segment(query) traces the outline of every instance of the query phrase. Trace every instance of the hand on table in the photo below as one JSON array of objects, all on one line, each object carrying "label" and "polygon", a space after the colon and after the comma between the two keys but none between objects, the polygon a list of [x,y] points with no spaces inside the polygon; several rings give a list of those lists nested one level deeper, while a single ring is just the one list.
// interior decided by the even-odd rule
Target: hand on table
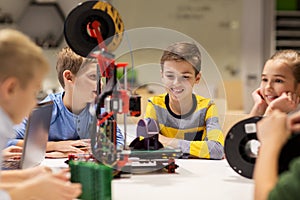
[{"label": "hand on table", "polygon": [[47,173],[51,173],[52,171],[49,167],[45,166],[37,166],[35,167],[24,169],[22,171],[26,177],[26,178],[30,178],[43,174]]},{"label": "hand on table", "polygon": [[47,147],[47,152],[57,151],[59,152],[76,153],[83,153],[86,151],[84,150],[90,149],[90,140],[85,139],[83,140],[71,140],[52,142],[48,142]]},{"label": "hand on table", "polygon": [[59,200],[70,200],[74,199],[80,195],[82,191],[81,184],[77,183],[72,183],[69,181],[68,174],[64,171],[56,174],[49,173],[37,176],[33,178],[23,182],[13,189],[9,190],[10,195],[12,199],[35,199],[54,200],[52,199]]},{"label": "hand on table", "polygon": [[178,139],[174,138],[170,138],[162,135],[163,134],[159,134],[159,142],[161,142],[162,143],[164,147],[169,146],[169,147],[178,148]]},{"label": "hand on table", "polygon": [[10,146],[2,150],[3,159],[5,160],[12,159],[20,159],[22,154],[22,147],[16,146]]}]

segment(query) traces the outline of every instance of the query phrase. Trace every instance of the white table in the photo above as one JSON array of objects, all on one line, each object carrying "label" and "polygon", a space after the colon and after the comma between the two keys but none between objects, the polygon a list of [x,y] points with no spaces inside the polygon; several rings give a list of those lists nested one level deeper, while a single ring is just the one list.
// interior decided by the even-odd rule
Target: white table
[{"label": "white table", "polygon": [[[179,166],[175,174],[167,174],[169,173],[159,174],[133,175],[131,178],[114,180],[112,184],[113,196],[113,200],[121,200],[125,199],[132,200],[136,199],[151,200],[162,199],[179,200],[183,199],[187,200],[194,199],[217,200],[252,200],[253,198],[254,187],[253,180],[245,178],[236,173],[229,165],[225,159],[223,160],[185,159],[180,159],[175,161]],[[133,140],[136,136],[136,126],[128,123],[127,130],[127,142]],[[123,131],[123,125],[119,126]]]},{"label": "white table", "polygon": [[[176,169],[176,174],[162,173],[155,173],[139,175],[134,174],[129,178],[114,179],[112,182],[112,200],[141,200],[152,200],[159,199],[182,200],[198,199],[213,200],[252,200],[254,187],[253,180],[245,178],[236,173],[229,165],[226,160],[222,160],[180,159],[175,162],[180,167]],[[53,167],[63,167],[68,166],[64,163],[65,159],[47,159],[41,164]]]},{"label": "white table", "polygon": [[162,173],[158,174],[132,175],[130,178],[116,179],[112,181],[113,200],[119,200],[128,199],[132,200],[137,199],[149,200],[162,199],[179,200],[184,199],[188,200],[193,199],[218,200],[220,199],[225,200],[253,200],[253,191],[254,187],[253,180],[245,178],[241,176],[231,169],[226,160],[216,161],[218,160],[204,160],[192,159],[190,160],[176,160],[176,164],[179,165],[175,174]]}]

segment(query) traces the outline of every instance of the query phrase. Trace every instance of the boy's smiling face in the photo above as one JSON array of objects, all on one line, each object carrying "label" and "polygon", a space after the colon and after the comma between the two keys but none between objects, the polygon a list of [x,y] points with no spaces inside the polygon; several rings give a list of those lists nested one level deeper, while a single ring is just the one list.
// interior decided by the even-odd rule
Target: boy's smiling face
[{"label": "boy's smiling face", "polygon": [[201,75],[199,72],[196,76],[194,67],[188,62],[184,61],[165,61],[164,64],[162,74],[162,80],[165,85],[171,101],[177,101],[184,102],[187,98],[191,98],[194,84],[198,83],[200,81]]}]

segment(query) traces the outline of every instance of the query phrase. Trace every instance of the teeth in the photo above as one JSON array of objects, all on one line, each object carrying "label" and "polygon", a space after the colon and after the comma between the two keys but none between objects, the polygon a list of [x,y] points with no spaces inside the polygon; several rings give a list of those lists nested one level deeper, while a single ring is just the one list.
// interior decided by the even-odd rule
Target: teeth
[{"label": "teeth", "polygon": [[183,91],[183,89],[172,89],[173,92],[178,93]]},{"label": "teeth", "polygon": [[276,98],[278,96],[266,96],[266,98],[272,100]]}]

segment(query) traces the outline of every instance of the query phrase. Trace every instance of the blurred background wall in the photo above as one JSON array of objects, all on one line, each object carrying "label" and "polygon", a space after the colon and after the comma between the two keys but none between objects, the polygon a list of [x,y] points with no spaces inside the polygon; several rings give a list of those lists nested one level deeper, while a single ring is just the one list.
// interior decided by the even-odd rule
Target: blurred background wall
[{"label": "blurred background wall", "polygon": [[[222,112],[229,110],[233,111],[248,112],[252,105],[251,92],[259,86],[261,70],[266,59],[278,48],[299,48],[300,44],[299,5],[297,0],[250,0],[154,0],[150,1],[140,0],[108,0],[120,13],[127,31],[137,28],[150,27],[161,27],[176,31],[186,35],[199,43],[213,62],[205,63],[203,67],[202,82],[195,88],[196,92],[219,102]],[[0,28],[10,27],[18,29],[27,34],[42,47],[52,67],[51,71],[44,83],[43,89],[45,93],[61,90],[55,71],[56,55],[59,50],[66,45],[63,34],[63,25],[64,19],[74,7],[83,1],[77,0],[37,0],[33,1],[27,0],[0,0]],[[147,83],[146,92],[151,94],[160,92],[164,89],[157,84],[148,84],[150,82],[160,83],[160,71],[159,62],[161,51],[154,49],[146,49],[142,51],[135,51],[118,57],[116,61],[127,61],[134,67],[135,79],[135,84],[142,86]],[[295,20],[290,22],[286,19]]]}]

